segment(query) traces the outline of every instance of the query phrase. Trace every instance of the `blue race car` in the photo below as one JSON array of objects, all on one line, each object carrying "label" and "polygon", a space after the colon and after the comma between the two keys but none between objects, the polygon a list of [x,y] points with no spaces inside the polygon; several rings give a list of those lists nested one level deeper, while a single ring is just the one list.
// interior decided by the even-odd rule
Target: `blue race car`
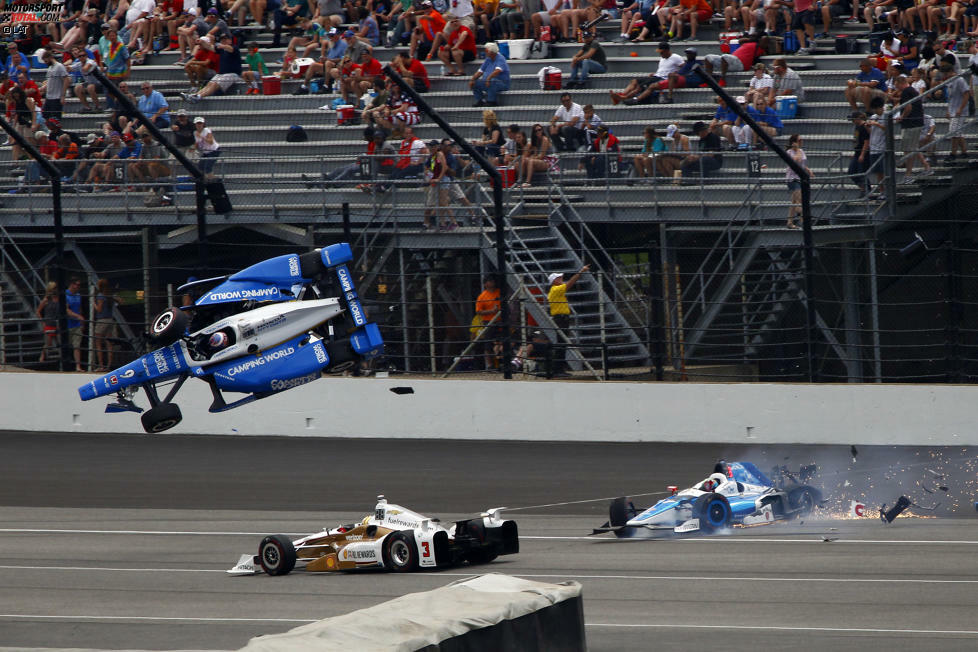
[{"label": "blue race car", "polygon": [[817,506],[822,507],[825,503],[820,490],[805,483],[814,475],[817,469],[814,465],[804,467],[796,474],[781,466],[775,468],[776,482],[770,479],[750,462],[727,462],[719,461],[710,477],[681,492],[676,486],[667,487],[671,495],[643,511],[638,511],[626,497],[616,498],[610,505],[608,522],[591,533],[613,532],[618,538],[651,538],[661,534],[684,534],[694,532],[711,533],[735,525],[760,525],[807,515]]},{"label": "blue race car", "polygon": [[[180,287],[181,292],[209,287],[191,307],[167,309],[153,321],[148,337],[157,349],[78,388],[82,401],[115,394],[117,400],[106,408],[106,412],[143,412],[131,398],[142,387],[151,406],[141,417],[143,429],[153,434],[172,428],[183,419],[179,407],[171,400],[190,376],[207,382],[214,398],[209,410],[217,413],[311,382],[326,373],[336,373],[383,353],[383,340],[376,323],[368,322],[346,264],[354,258],[349,244],[339,243],[303,254],[290,254],[268,259],[229,276],[202,280]],[[245,393],[244,397],[229,403],[225,401],[224,392]],[[162,399],[157,387],[163,383],[173,384]]]}]

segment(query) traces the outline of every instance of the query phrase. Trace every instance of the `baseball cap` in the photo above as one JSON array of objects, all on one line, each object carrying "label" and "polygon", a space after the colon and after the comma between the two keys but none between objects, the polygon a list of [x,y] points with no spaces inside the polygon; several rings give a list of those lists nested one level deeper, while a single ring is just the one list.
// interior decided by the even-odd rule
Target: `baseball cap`
[{"label": "baseball cap", "polygon": [[54,117],[50,117],[46,121],[48,125],[56,127],[60,126],[60,121],[58,118]]},{"label": "baseball cap", "polygon": [[353,31],[351,30],[346,30],[343,34],[344,39],[345,38],[354,37],[355,35]]},{"label": "baseball cap", "polygon": [[90,133],[86,138],[86,144],[90,144],[94,142],[99,138],[98,134],[92,133]]},{"label": "baseball cap", "polygon": [[205,118],[201,116],[197,116],[194,120],[194,124],[201,123],[205,123]]},{"label": "baseball cap", "polygon": [[688,55],[690,54],[695,55],[699,54],[696,48],[690,47],[691,48],[686,48],[683,52]]},{"label": "baseball cap", "polygon": [[673,137],[678,130],[678,126],[675,124],[669,124],[666,129],[666,134],[669,138]]},{"label": "baseball cap", "polygon": [[197,16],[198,14],[198,9],[195,7],[191,7],[193,8],[188,9],[187,13],[191,15]]},{"label": "baseball cap", "polygon": [[44,48],[40,48],[34,52],[34,56],[39,60],[43,59],[47,52]]},{"label": "baseball cap", "polygon": [[185,109],[181,109],[176,112],[177,117],[178,116],[187,116],[188,114],[186,110]]},{"label": "baseball cap", "polygon": [[122,138],[124,142],[130,142],[134,140],[134,137],[132,133],[126,133]]},{"label": "baseball cap", "polygon": [[556,272],[548,275],[548,282],[552,285],[555,281],[563,276],[563,274],[561,273],[556,273]]},{"label": "baseball cap", "polygon": [[121,137],[121,134],[117,131],[113,131],[109,133],[110,137]]},{"label": "baseball cap", "polygon": [[743,104],[747,102],[746,97],[744,96],[736,96],[735,101],[739,104]]},{"label": "baseball cap", "polygon": [[334,27],[328,30],[327,35],[329,36],[333,36],[339,34],[338,30]]},{"label": "baseball cap", "polygon": [[213,8],[208,9],[207,14],[210,15],[217,15],[218,13],[217,9],[212,7]]},{"label": "baseball cap", "polygon": [[41,138],[42,136],[46,136],[49,134],[45,131],[43,130],[39,130],[34,133],[35,138]]}]

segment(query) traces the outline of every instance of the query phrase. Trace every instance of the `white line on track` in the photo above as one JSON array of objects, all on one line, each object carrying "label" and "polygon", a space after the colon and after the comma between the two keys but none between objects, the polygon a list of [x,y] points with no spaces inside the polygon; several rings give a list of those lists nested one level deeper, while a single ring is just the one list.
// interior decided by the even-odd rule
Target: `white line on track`
[{"label": "white line on track", "polygon": [[147,616],[101,616],[79,615],[44,615],[22,614],[0,614],[0,619],[65,620],[121,621],[170,621],[193,622],[271,622],[294,623],[306,623],[319,622],[315,619],[258,618],[208,617],[169,617]]},{"label": "white line on track", "polygon": [[584,623],[589,627],[632,628],[656,628],[689,629],[742,630],[781,631],[839,632],[883,634],[960,635],[977,636],[978,631],[972,630],[940,630],[906,629],[858,628],[812,627],[730,625],[693,625],[671,624],[628,624],[606,623]]},{"label": "white line on track", "polygon": [[[683,575],[679,576],[614,575],[588,574],[538,574],[516,572],[514,576],[529,578],[572,579],[654,580],[659,581],[711,581],[756,582],[779,582],[848,583],[971,584],[978,584],[978,579],[970,580],[963,579],[957,580],[910,578],[827,578],[700,576]],[[226,573],[223,569],[151,568],[56,566],[10,565],[0,565],[0,570],[92,571],[105,572],[218,573]],[[476,577],[473,573],[438,572],[428,575],[433,578],[442,577]]]}]

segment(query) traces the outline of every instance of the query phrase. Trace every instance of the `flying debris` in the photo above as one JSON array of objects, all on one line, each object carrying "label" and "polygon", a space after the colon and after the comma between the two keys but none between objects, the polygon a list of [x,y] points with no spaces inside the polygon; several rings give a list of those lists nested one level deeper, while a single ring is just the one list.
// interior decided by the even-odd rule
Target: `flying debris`
[{"label": "flying debris", "polygon": [[934,477],[938,479],[945,479],[947,474],[939,473],[930,469],[924,469],[925,471]]},{"label": "flying debris", "polygon": [[879,511],[881,519],[884,523],[891,523],[897,516],[908,508],[912,504],[909,498],[905,496],[900,496],[892,508],[888,510],[886,504],[882,505]]},{"label": "flying debris", "polygon": [[934,511],[942,503],[938,502],[931,507],[927,507],[920,505],[916,503],[911,503],[911,506],[916,508],[921,509],[928,511]]}]

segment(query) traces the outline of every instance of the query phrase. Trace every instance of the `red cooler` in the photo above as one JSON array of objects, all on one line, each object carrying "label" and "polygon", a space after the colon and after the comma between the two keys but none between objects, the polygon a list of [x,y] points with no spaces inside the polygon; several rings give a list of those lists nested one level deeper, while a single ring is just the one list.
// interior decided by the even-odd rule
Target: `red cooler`
[{"label": "red cooler", "polygon": [[502,184],[503,188],[508,188],[515,185],[516,175],[516,170],[512,167],[498,167],[497,169],[502,179]]},{"label": "red cooler", "polygon": [[343,125],[353,122],[355,118],[354,109],[354,105],[341,105],[336,108],[337,118],[337,125]]},{"label": "red cooler", "polygon": [[562,86],[562,75],[560,71],[544,73],[544,90],[561,90]]},{"label": "red cooler", "polygon": [[264,95],[277,95],[281,94],[281,80],[279,77],[272,75],[262,77],[262,90]]}]

